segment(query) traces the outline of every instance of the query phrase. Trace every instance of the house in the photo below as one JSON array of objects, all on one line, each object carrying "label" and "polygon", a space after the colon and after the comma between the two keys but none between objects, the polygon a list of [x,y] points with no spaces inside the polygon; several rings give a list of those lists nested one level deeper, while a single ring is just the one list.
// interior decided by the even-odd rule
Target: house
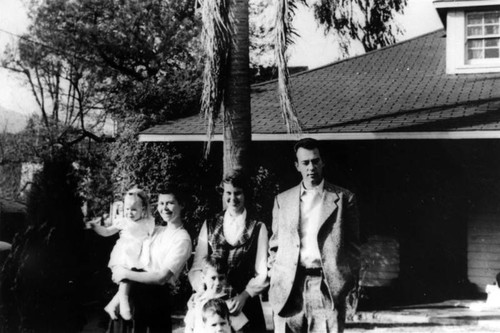
[{"label": "house", "polygon": [[[291,80],[293,100],[304,130],[302,135],[322,140],[326,152],[327,177],[337,184],[353,189],[357,193],[362,217],[361,231],[369,253],[378,248],[382,253],[370,269],[367,286],[396,287],[404,301],[417,301],[465,297],[484,289],[485,284],[492,282],[500,269],[500,111],[500,0],[436,0],[434,4],[446,28],[395,45],[294,75]],[[255,160],[279,174],[282,189],[291,186],[299,180],[293,167],[292,143],[299,136],[288,134],[280,114],[276,80],[252,85],[252,137]],[[152,142],[173,141],[191,142],[195,145],[206,140],[203,117],[195,116],[169,122],[140,133],[139,140]],[[220,127],[213,140],[221,141]]]},{"label": "house", "polygon": [[12,243],[15,234],[25,228],[25,224],[26,206],[22,203],[4,198],[0,198],[0,242],[3,241],[3,242]]},{"label": "house", "polygon": [[15,163],[7,163],[0,165],[0,241],[11,243],[18,232],[23,231],[26,227],[26,216],[27,212],[26,201],[26,195],[35,173],[41,168],[41,164],[31,163]]}]

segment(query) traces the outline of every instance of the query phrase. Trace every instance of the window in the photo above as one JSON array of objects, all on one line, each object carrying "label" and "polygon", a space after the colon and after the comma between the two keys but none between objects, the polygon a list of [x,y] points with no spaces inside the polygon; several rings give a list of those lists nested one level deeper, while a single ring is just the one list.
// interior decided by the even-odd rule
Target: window
[{"label": "window", "polygon": [[500,59],[500,11],[494,11],[490,12],[471,12],[466,15],[466,56],[468,64],[478,64],[492,62],[490,61]]}]

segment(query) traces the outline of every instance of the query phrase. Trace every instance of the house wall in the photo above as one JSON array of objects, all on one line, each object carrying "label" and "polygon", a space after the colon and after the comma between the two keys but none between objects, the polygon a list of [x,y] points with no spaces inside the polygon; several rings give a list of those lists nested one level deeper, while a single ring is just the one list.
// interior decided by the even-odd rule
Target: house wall
[{"label": "house wall", "polygon": [[[468,226],[479,222],[472,217],[482,212],[485,201],[495,202],[487,196],[497,196],[493,188],[500,187],[499,163],[493,159],[500,155],[500,144],[492,140],[389,140],[379,141],[323,142],[326,178],[339,185],[350,189],[357,194],[361,216],[361,232],[365,248],[375,238],[387,240],[387,244],[382,247],[380,261],[373,266],[370,278],[362,282],[367,286],[389,286],[396,289],[400,302],[435,301],[455,298],[474,297],[475,287],[468,278],[472,267],[468,259]],[[300,182],[298,173],[293,168],[293,143],[255,143],[264,163],[279,175],[281,191]],[[397,242],[399,258],[394,255],[394,246],[389,246],[393,240]],[[399,262],[398,270],[394,270],[394,262]],[[383,283],[380,277],[391,277]],[[393,264],[385,265],[389,257]],[[478,253],[481,258],[486,253]],[[494,216],[500,217],[495,211]]]},{"label": "house wall", "polygon": [[393,237],[377,235],[372,235],[367,237],[367,241],[361,246],[361,268],[359,285],[363,287],[388,287],[392,285],[399,276],[400,270],[399,241]]},{"label": "house wall", "polygon": [[469,170],[475,179],[474,186],[470,189],[471,203],[470,214],[468,218],[468,279],[475,287],[477,291],[484,293],[485,285],[494,283],[496,275],[500,272],[500,190],[499,172],[500,166],[498,144],[499,143],[488,141],[483,143],[480,147],[476,147],[473,154],[476,159],[475,163],[471,164]]},{"label": "house wall", "polygon": [[21,176],[22,172],[22,163],[13,163],[11,164],[6,164],[0,165],[0,198],[9,199],[14,200],[18,198],[20,181]]},{"label": "house wall", "polygon": [[500,214],[491,212],[477,212],[470,216],[468,231],[468,251],[467,255],[468,263],[468,279],[476,286],[477,291],[484,292],[486,285],[494,282],[497,274],[500,273]]}]

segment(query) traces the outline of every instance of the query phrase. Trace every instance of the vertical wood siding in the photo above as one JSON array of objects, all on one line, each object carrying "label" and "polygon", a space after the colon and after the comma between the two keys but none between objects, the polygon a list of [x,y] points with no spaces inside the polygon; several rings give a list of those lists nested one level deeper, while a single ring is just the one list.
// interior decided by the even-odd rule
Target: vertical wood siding
[{"label": "vertical wood siding", "polygon": [[400,269],[399,268],[400,261],[399,250],[399,242],[393,238],[385,236],[374,235],[369,237],[367,242],[361,246],[361,262],[360,285],[367,287],[381,287],[388,286],[392,283],[394,279],[398,278]]},{"label": "vertical wood siding", "polygon": [[468,229],[467,262],[468,264],[468,275],[469,281],[477,286],[480,291],[484,291],[485,286],[494,282],[496,274],[500,272],[500,219],[499,214],[487,213],[473,215],[469,220]]}]

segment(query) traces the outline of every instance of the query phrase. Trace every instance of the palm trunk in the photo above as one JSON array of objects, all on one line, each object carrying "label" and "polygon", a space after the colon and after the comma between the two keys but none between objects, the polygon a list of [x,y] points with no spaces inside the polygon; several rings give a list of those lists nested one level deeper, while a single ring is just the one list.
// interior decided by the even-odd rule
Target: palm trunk
[{"label": "palm trunk", "polygon": [[251,140],[251,117],[250,96],[249,43],[248,0],[230,0],[229,5],[229,13],[231,20],[233,31],[229,56],[229,66],[226,79],[224,83],[225,88],[224,105],[225,109],[223,113],[224,121],[224,155],[223,160],[224,176],[232,173],[236,171],[247,171],[249,164],[249,152]]}]

